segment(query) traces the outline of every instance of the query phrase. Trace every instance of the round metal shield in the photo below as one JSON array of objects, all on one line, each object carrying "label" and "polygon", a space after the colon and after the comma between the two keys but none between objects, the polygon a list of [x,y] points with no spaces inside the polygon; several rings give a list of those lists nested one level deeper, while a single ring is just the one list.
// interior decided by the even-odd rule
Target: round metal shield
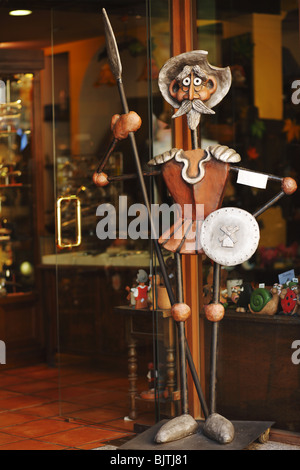
[{"label": "round metal shield", "polygon": [[211,259],[220,265],[229,266],[234,266],[242,263],[248,260],[255,252],[258,246],[260,235],[259,227],[257,221],[251,214],[244,210],[232,207],[226,207],[212,212],[204,221],[201,228],[200,239],[204,253]]}]

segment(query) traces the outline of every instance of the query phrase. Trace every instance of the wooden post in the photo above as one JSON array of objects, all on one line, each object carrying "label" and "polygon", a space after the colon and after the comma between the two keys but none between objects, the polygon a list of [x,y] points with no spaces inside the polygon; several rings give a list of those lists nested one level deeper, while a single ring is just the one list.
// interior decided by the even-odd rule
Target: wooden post
[{"label": "wooden post", "polygon": [[[187,339],[198,375],[200,376],[200,336],[199,313],[201,305],[202,291],[201,256],[193,255],[182,255],[183,278],[184,300],[191,308],[192,314],[186,324],[186,333]],[[196,29],[196,0],[172,0],[171,4],[172,46],[172,56],[195,49]],[[173,126],[174,146],[180,148],[187,150],[192,148],[191,137],[186,121],[186,116],[175,118]],[[198,396],[188,369],[189,413],[196,419],[201,416],[201,409]],[[201,381],[203,390],[205,382]]]}]

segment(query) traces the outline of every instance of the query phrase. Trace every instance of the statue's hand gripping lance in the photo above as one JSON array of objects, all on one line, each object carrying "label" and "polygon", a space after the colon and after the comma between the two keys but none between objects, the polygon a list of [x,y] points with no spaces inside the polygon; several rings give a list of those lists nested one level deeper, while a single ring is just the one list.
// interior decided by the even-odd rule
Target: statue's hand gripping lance
[{"label": "statue's hand gripping lance", "polygon": [[101,187],[106,186],[109,182],[113,181],[113,178],[109,178],[107,174],[103,172],[104,168],[108,161],[110,156],[114,150],[118,142],[127,138],[130,132],[136,132],[141,126],[142,122],[140,116],[132,111],[128,113],[123,115],[116,114],[112,117],[111,124],[111,129],[114,136],[106,153],[93,176],[93,181],[95,185]]}]

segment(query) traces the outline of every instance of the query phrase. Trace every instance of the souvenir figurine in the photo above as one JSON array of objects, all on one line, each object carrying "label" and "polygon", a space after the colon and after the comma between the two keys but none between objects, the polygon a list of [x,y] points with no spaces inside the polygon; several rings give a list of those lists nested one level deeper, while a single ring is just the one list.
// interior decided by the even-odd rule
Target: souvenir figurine
[{"label": "souvenir figurine", "polygon": [[133,288],[137,286],[130,287],[128,286],[126,286],[125,289],[128,293],[126,299],[128,300],[131,307],[134,307],[136,303],[135,298],[133,292]]},{"label": "souvenir figurine", "polygon": [[150,290],[151,286],[147,285],[146,283],[148,280],[148,276],[146,272],[144,270],[140,269],[138,272],[136,280],[137,284],[137,286],[130,289],[127,285],[126,290],[132,292],[134,300],[134,305],[136,309],[144,309],[148,307],[148,291]]},{"label": "souvenir figurine", "polygon": [[[118,141],[129,136],[137,173],[131,177],[138,178],[151,227],[153,243],[172,308],[171,312],[178,331],[179,356],[181,385],[181,415],[166,422],[159,429],[154,440],[157,444],[178,440],[197,432],[200,424],[188,413],[186,370],[186,361],[189,365],[191,373],[199,398],[205,419],[203,434],[221,444],[227,444],[233,441],[236,432],[232,422],[216,412],[216,388],[217,350],[219,323],[224,316],[225,310],[220,300],[220,278],[221,266],[235,266],[249,260],[257,250],[260,236],[259,228],[256,218],[275,203],[283,196],[293,194],[297,188],[297,184],[292,178],[263,175],[266,185],[268,180],[278,181],[281,186],[280,192],[252,215],[242,208],[228,207],[221,207],[229,172],[234,171],[246,185],[255,180],[256,173],[235,166],[241,161],[241,157],[235,150],[222,145],[214,145],[203,149],[199,148],[197,130],[202,114],[214,114],[213,108],[225,97],[231,87],[231,73],[229,67],[221,68],[213,66],[207,60],[208,52],[200,50],[186,52],[168,60],[159,72],[158,85],[163,97],[176,111],[172,118],[186,115],[192,139],[192,149],[183,149],[173,148],[151,159],[149,163],[149,172],[142,171],[134,134],[139,128],[141,123],[136,114],[129,111],[122,79],[122,67],[115,37],[105,10],[103,10],[107,48],[110,65],[118,86],[124,114],[113,118],[112,123],[114,138],[111,145],[93,177],[95,185],[104,186],[115,180],[102,172],[112,150]],[[212,324],[210,381],[210,407],[206,403],[185,336],[185,323],[191,315],[190,307],[183,301],[181,257],[187,254],[197,255],[204,253],[214,264],[212,302],[205,306],[205,316]],[[156,175],[161,173],[169,192],[177,206],[179,214],[174,226],[159,238],[155,228],[151,213],[151,209],[144,179],[146,175]],[[176,255],[178,290],[176,299],[171,287],[161,250],[162,247]],[[123,175],[124,179],[130,176]]]},{"label": "souvenir figurine", "polygon": [[249,308],[250,312],[256,314],[270,315],[271,316],[276,314],[278,310],[279,300],[279,292],[277,286],[273,286],[271,290],[264,288],[258,288],[253,291],[250,299]]},{"label": "souvenir figurine", "polygon": [[232,302],[236,304],[239,298],[239,295],[241,291],[241,285],[236,285],[238,286],[233,286],[231,289],[231,297]]},{"label": "souvenir figurine", "polygon": [[140,397],[145,400],[154,401],[158,397],[163,397],[164,395],[165,381],[164,368],[163,364],[159,364],[156,371],[154,365],[152,362],[148,364],[148,371],[147,375],[148,385],[148,390],[143,391],[140,393]]},{"label": "souvenir figurine", "polygon": [[300,305],[299,292],[298,282],[292,281],[283,286],[283,287],[280,294],[280,302],[282,310],[282,313],[288,315],[292,315],[296,314],[299,306]]},{"label": "souvenir figurine", "polygon": [[250,283],[245,283],[240,286],[239,285],[232,288],[232,294],[231,298],[232,300],[236,305],[236,312],[244,312],[248,311],[248,307],[253,289]]},{"label": "souvenir figurine", "polygon": [[153,400],[155,396],[155,372],[154,365],[151,361],[151,363],[148,363],[147,382],[148,380],[148,390],[144,391],[141,392],[140,397],[144,399],[148,399]]}]

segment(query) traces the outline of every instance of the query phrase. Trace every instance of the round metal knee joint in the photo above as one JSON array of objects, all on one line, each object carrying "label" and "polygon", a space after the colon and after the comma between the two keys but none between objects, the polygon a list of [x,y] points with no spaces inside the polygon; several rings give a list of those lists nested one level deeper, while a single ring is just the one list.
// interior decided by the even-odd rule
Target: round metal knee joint
[{"label": "round metal knee joint", "polygon": [[205,314],[206,318],[210,321],[212,322],[216,322],[220,321],[224,317],[225,311],[225,310],[224,306],[220,303],[215,303],[217,304],[209,304],[204,306]]},{"label": "round metal knee joint", "polygon": [[184,322],[188,319],[191,314],[191,310],[189,306],[187,304],[183,303],[177,303],[172,306],[171,311],[173,319],[177,322],[183,321]]}]

